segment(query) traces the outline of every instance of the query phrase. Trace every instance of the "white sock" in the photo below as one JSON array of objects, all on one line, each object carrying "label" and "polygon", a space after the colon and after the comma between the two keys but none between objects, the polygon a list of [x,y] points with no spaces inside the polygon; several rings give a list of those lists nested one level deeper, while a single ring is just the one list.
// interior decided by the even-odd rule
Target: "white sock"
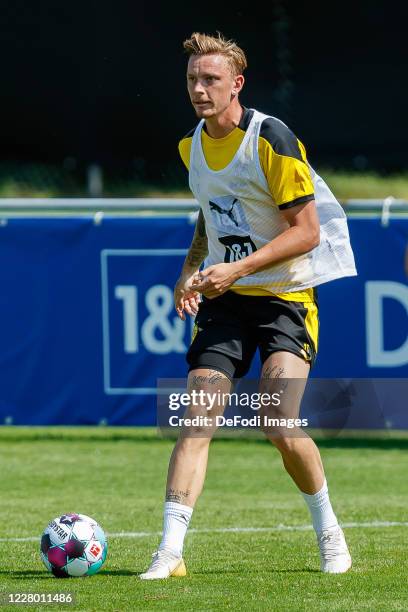
[{"label": "white sock", "polygon": [[301,492],[310,511],[314,528],[317,534],[318,533],[325,529],[338,525],[338,522],[331,505],[329,497],[327,483],[325,479],[321,490],[312,495]]},{"label": "white sock", "polygon": [[164,508],[163,531],[162,540],[158,549],[169,548],[181,556],[182,554],[185,535],[194,509],[185,505],[173,502],[165,502]]}]

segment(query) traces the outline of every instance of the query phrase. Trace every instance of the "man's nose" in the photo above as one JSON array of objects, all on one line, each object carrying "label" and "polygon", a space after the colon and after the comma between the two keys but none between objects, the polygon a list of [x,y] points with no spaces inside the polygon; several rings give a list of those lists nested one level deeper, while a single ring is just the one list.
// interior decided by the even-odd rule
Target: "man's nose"
[{"label": "man's nose", "polygon": [[205,93],[205,90],[202,84],[198,79],[194,84],[193,87],[193,92],[196,93],[200,94]]}]

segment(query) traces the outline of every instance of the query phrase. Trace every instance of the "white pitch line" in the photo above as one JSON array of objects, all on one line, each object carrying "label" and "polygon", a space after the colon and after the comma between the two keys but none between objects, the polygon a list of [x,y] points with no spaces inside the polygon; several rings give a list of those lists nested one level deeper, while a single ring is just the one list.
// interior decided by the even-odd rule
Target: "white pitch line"
[{"label": "white pitch line", "polygon": [[[273,527],[241,527],[219,528],[189,529],[188,533],[200,534],[209,533],[246,533],[296,531],[308,531],[313,529],[312,524],[305,525],[291,526],[280,524]],[[373,521],[371,522],[351,522],[341,523],[342,528],[378,528],[401,527],[408,527],[408,522],[386,521]],[[152,531],[150,532],[128,532],[106,533],[107,537],[112,538],[135,538],[159,536],[163,533],[160,531]],[[0,538],[0,542],[26,542],[39,541],[39,537],[33,536],[22,538]]]}]

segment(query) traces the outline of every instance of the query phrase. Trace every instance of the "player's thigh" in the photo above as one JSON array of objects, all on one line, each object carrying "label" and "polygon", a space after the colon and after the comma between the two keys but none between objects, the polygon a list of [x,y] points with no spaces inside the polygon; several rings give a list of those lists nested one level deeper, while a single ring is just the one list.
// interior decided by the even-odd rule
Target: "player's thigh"
[{"label": "player's thigh", "polygon": [[[285,300],[276,296],[269,298],[262,298],[254,316],[254,326],[262,363],[264,364],[269,357],[278,352],[290,353],[301,358],[301,360],[313,367],[317,356],[319,324],[317,302],[302,303]],[[281,356],[276,358],[272,357],[274,361],[284,362],[286,368],[299,370],[295,362],[288,357]],[[286,373],[285,377],[290,377],[290,373]]]},{"label": "player's thigh", "polygon": [[243,297],[232,292],[227,292],[219,297],[211,300],[204,297],[196,317],[192,342],[188,350],[186,358],[190,371],[200,368],[212,368],[224,373],[231,379],[243,377],[248,371],[257,347],[256,341],[243,315]]},{"label": "player's thigh", "polygon": [[264,433],[270,438],[276,439],[300,435],[301,431],[295,422],[299,417],[301,403],[310,369],[309,363],[299,356],[287,351],[277,351],[270,354],[263,364],[259,386],[259,391],[264,399],[260,413]]},{"label": "player's thigh", "polygon": [[211,439],[217,428],[216,417],[222,415],[228,402],[232,384],[230,379],[225,373],[211,367],[194,368],[189,372],[187,383],[187,392],[190,397],[190,402],[185,411],[183,417],[185,423],[180,432],[180,438],[206,438]]}]

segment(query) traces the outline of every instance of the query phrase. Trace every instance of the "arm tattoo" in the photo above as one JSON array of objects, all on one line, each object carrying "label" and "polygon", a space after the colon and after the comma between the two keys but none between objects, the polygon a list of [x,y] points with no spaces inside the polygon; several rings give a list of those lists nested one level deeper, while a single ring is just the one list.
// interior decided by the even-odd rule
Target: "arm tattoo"
[{"label": "arm tattoo", "polygon": [[186,262],[190,268],[198,268],[208,254],[208,242],[206,233],[204,217],[201,208],[198,217],[192,242],[186,258]]},{"label": "arm tattoo", "polygon": [[166,501],[169,502],[174,502],[184,504],[190,493],[190,491],[185,491],[169,488],[166,492]]},{"label": "arm tattoo", "polygon": [[196,225],[196,229],[200,237],[206,237],[206,233],[204,216],[202,210],[200,209]]}]

